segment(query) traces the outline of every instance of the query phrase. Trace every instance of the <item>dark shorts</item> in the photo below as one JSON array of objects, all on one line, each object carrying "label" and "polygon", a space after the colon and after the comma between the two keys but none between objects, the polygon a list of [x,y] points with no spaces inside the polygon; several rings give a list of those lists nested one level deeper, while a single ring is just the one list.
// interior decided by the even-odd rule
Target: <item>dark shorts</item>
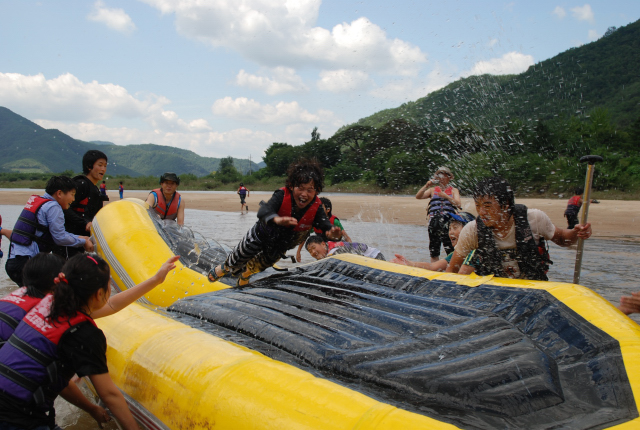
[{"label": "dark shorts", "polygon": [[14,282],[19,286],[23,286],[22,279],[23,281],[22,272],[24,267],[31,257],[28,256],[15,256],[14,258],[8,259],[5,266],[6,272],[10,279]]},{"label": "dark shorts", "polygon": [[240,194],[239,197],[240,195],[240,200],[241,204],[245,204],[245,199],[246,195]]}]

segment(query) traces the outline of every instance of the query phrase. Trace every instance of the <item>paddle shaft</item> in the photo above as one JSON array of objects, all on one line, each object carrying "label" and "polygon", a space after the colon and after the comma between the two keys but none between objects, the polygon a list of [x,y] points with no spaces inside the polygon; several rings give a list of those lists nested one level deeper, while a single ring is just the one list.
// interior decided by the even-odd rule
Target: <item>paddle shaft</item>
[{"label": "paddle shaft", "polygon": [[[591,192],[594,168],[595,161],[600,161],[603,159],[598,156],[599,160],[586,158],[592,156],[587,156],[580,160],[588,161],[588,165],[585,183],[585,188],[583,196],[583,210],[580,221],[581,226],[587,224],[588,215],[588,211],[591,200],[590,196]],[[575,263],[573,283],[578,285],[580,281],[580,276],[584,246],[584,238],[578,238],[577,250]]]}]

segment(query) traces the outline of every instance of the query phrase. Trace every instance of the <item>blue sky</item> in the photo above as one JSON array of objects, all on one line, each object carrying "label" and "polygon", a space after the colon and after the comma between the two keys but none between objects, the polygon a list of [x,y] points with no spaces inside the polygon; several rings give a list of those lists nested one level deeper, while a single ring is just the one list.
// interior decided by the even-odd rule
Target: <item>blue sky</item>
[{"label": "blue sky", "polygon": [[381,110],[415,100],[462,77],[483,73],[518,73],[565,50],[599,39],[610,26],[623,26],[640,19],[640,0],[616,0],[592,2],[552,1],[473,1],[229,0],[146,0],[56,1],[0,0],[0,104],[44,127],[58,129],[80,140],[107,140],[119,145],[153,143],[188,149],[205,156],[260,159],[271,142],[304,143],[316,125],[323,137],[329,137],[340,127]]}]

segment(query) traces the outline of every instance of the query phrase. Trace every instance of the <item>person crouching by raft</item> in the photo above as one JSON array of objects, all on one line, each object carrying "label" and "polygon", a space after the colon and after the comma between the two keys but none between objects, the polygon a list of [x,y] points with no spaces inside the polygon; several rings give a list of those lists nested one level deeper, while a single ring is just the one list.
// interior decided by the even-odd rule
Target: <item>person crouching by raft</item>
[{"label": "person crouching by raft", "polygon": [[230,273],[238,277],[237,286],[247,285],[250,275],[260,272],[274,265],[288,251],[306,240],[312,227],[317,227],[331,239],[338,240],[342,236],[341,228],[332,226],[316,195],[322,191],[324,184],[324,175],[321,165],[315,160],[301,159],[289,165],[285,187],[276,190],[268,202],[261,202],[257,215],[258,220],[228,256],[224,264],[213,267],[209,273],[209,280],[213,282]]},{"label": "person crouching by raft", "polygon": [[453,248],[449,236],[449,223],[450,219],[449,214],[456,213],[458,208],[461,204],[459,190],[449,184],[454,177],[450,169],[446,167],[439,167],[433,178],[428,181],[416,194],[416,199],[430,199],[428,209],[428,225],[429,245],[431,262],[439,261],[441,244],[447,254],[453,252]]},{"label": "person crouching by raft", "polygon": [[481,276],[491,275],[508,278],[546,281],[550,261],[546,241],[550,240],[562,247],[567,247],[577,242],[579,238],[587,239],[592,235],[591,224],[577,225],[572,229],[564,229],[556,227],[545,213],[536,209],[528,209],[525,205],[515,204],[513,191],[505,179],[498,177],[482,179],[473,191],[473,196],[478,217],[466,225],[461,232],[451,261],[446,272],[458,272],[468,254],[475,249],[475,272]]},{"label": "person crouching by raft", "polygon": [[314,235],[309,237],[304,245],[311,256],[317,260],[325,258],[329,256],[348,253],[367,257],[379,260],[386,261],[384,255],[377,249],[369,246],[364,243],[327,241],[320,235]]},{"label": "person crouching by raft", "polygon": [[184,225],[184,211],[186,204],[182,201],[180,193],[176,191],[180,183],[179,177],[175,173],[167,172],[160,177],[160,187],[151,191],[146,200],[149,207],[154,209],[161,219],[176,220],[179,225]]}]

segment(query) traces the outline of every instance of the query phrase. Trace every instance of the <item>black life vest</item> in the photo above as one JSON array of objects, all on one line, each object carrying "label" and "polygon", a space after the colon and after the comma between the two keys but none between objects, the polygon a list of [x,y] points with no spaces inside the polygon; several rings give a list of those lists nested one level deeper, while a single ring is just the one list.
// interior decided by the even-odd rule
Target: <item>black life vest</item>
[{"label": "black life vest", "polygon": [[0,347],[8,340],[24,317],[30,310],[42,300],[42,296],[38,298],[27,295],[27,287],[22,287],[10,294],[0,298]]},{"label": "black life vest", "polygon": [[[44,204],[55,200],[42,197],[36,195],[32,195],[27,202],[18,219],[13,229],[10,242],[25,246],[29,246],[34,241],[38,242],[39,252],[49,252],[53,249],[54,243],[49,231],[49,227],[39,223],[37,217],[39,211]],[[44,234],[40,236],[36,236],[36,231],[40,231]]]},{"label": "black life vest", "polygon": [[436,186],[433,192],[439,195],[433,195],[429,202],[428,208],[428,212],[429,216],[433,216],[439,214],[456,213],[456,208],[450,201],[439,196],[442,192],[449,196],[453,196],[453,187],[449,186],[443,190],[440,186]]},{"label": "black life vest", "polygon": [[[292,230],[297,232],[311,230],[316,214],[321,205],[321,201],[316,195],[307,210],[294,228]],[[290,191],[287,187],[283,187],[284,195],[283,201],[278,211],[278,215],[282,217],[292,217],[292,195]]]},{"label": "black life vest", "polygon": [[[517,203],[514,207],[514,213],[516,244],[515,257],[519,267],[521,278],[533,280],[548,280],[547,275],[551,261],[549,257],[547,244],[542,236],[536,244],[527,217],[527,207]],[[492,229],[485,226],[480,216],[476,219],[478,242],[478,247],[475,253],[479,264],[475,267],[477,275],[484,276],[492,274],[499,277],[509,277],[502,267],[502,251],[498,250]]]}]

